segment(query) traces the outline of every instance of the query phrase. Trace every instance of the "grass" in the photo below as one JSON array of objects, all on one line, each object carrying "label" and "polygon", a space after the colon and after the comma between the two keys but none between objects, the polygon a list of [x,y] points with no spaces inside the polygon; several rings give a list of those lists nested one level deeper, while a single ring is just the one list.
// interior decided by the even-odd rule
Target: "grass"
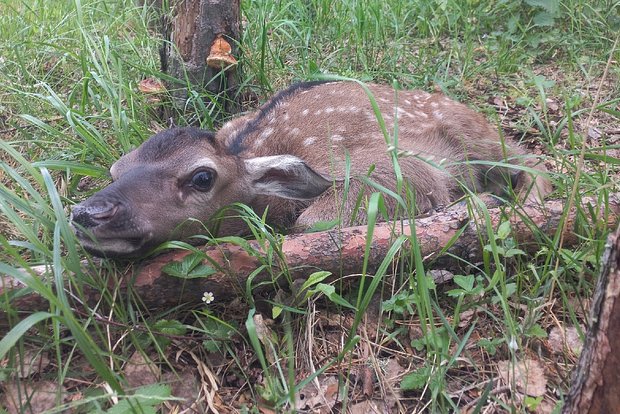
[{"label": "grass", "polygon": [[[33,394],[31,405],[56,413],[69,406],[75,412],[165,412],[183,392],[179,380],[190,390],[203,384],[214,394],[189,393],[203,409],[217,403],[239,412],[294,411],[304,393],[307,406],[361,407],[361,383],[371,387],[373,398],[392,402],[395,412],[452,412],[467,406],[477,411],[546,412],[561,406],[576,356],[569,351],[551,352],[547,340],[553,328],[583,330],[587,319],[587,302],[598,272],[607,230],[601,223],[589,224],[590,212],[579,208],[580,196],[595,195],[604,204],[617,189],[619,102],[618,65],[611,65],[603,78],[607,61],[620,59],[614,45],[620,25],[620,4],[607,1],[557,1],[489,2],[438,0],[434,2],[301,0],[274,2],[243,1],[242,88],[263,99],[294,81],[330,74],[427,90],[438,89],[484,112],[509,137],[546,156],[558,199],[576,198],[580,244],[565,248],[560,234],[541,239],[537,253],[523,255],[508,225],[480,227],[484,262],[467,268],[452,284],[436,286],[428,276],[434,264],[422,259],[416,240],[396,239],[388,256],[374,276],[364,270],[357,284],[342,274],[330,285],[319,271],[295,298],[282,291],[265,298],[250,285],[234,307],[214,304],[198,309],[145,310],[137,297],[120,298],[116,287],[123,269],[117,263],[92,261],[77,245],[65,219],[71,204],[105,185],[107,168],[121,155],[144,140],[153,130],[167,126],[158,117],[158,105],[137,91],[136,84],[146,77],[162,78],[158,61],[159,38],[147,25],[155,12],[132,1],[77,0],[73,2],[5,0],[0,8],[0,272],[14,277],[42,296],[50,307],[31,315],[20,314],[9,296],[0,298],[8,323],[0,341],[0,384],[4,398]],[[561,369],[545,376],[549,385],[541,396],[519,399],[519,391],[497,393],[489,379],[497,377],[496,362],[508,360],[515,367],[528,358]],[[192,104],[198,110],[183,112],[179,122],[218,125],[220,118],[204,90],[194,89]],[[248,214],[254,236],[268,249],[263,263],[279,278],[277,267],[281,239]],[[68,280],[73,298],[81,298],[83,285],[97,286],[103,294],[94,308],[72,306],[66,293],[52,288]],[[382,195],[369,199],[370,231],[381,212]],[[35,265],[54,265],[45,279],[36,278]],[[47,406],[38,399],[45,385],[52,398]],[[150,378],[145,372],[160,372],[154,386],[139,379]],[[24,402],[4,411],[28,410]],[[92,177],[94,184],[84,185],[83,177]],[[321,388],[318,398],[312,392],[314,384]]]}]

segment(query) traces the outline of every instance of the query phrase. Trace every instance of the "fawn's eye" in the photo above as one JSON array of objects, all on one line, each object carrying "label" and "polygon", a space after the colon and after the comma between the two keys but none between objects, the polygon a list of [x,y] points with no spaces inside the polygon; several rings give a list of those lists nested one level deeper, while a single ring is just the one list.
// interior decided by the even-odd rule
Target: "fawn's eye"
[{"label": "fawn's eye", "polygon": [[206,192],[212,188],[215,181],[216,175],[215,170],[210,169],[196,171],[190,181],[190,186],[199,191]]}]

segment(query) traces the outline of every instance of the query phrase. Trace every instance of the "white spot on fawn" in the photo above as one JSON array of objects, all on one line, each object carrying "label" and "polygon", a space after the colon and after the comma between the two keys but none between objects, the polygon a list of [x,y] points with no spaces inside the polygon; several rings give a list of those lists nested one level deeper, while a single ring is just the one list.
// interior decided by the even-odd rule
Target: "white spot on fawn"
[{"label": "white spot on fawn", "polygon": [[397,107],[396,110],[397,114],[399,117],[403,115],[405,115],[411,118],[416,118],[412,114],[406,111],[399,107]]},{"label": "white spot on fawn", "polygon": [[309,146],[315,143],[316,139],[316,137],[309,137],[304,140],[304,146]]},{"label": "white spot on fawn", "polygon": [[274,131],[274,128],[268,127],[270,128],[267,128],[261,133],[260,138],[264,140],[265,139],[271,135]]},{"label": "white spot on fawn", "polygon": [[254,142],[253,147],[255,149],[260,148],[264,143],[266,139],[266,137],[263,137],[261,134],[261,137],[260,137]]},{"label": "white spot on fawn", "polygon": [[428,118],[428,115],[426,113],[419,111],[414,111],[414,113],[420,117],[424,118]]},{"label": "white spot on fawn", "polygon": [[318,110],[313,113],[316,115],[321,115],[322,111],[323,110]]},{"label": "white spot on fawn", "polygon": [[431,107],[436,108],[439,106],[437,102],[432,102],[430,103]]},{"label": "white spot on fawn", "polygon": [[404,101],[407,105],[411,105],[411,101],[406,99]]},{"label": "white spot on fawn", "polygon": [[390,101],[388,99],[384,98],[380,98],[382,97],[378,98],[378,100],[385,103],[389,103]]},{"label": "white spot on fawn", "polygon": [[257,138],[253,145],[253,148],[258,148],[262,146],[267,138],[273,134],[274,130],[274,129],[270,127],[264,130]]},{"label": "white spot on fawn", "polygon": [[436,118],[440,120],[443,119],[443,115],[440,111],[436,110],[435,111],[434,109],[433,114],[435,117]]},{"label": "white spot on fawn", "polygon": [[309,110],[310,109],[305,109],[302,111],[302,115],[306,116],[307,114],[308,116]]},{"label": "white spot on fawn", "polygon": [[341,141],[345,138],[341,135],[335,134],[331,136],[331,140],[334,141]]},{"label": "white spot on fawn", "polygon": [[325,107],[325,113],[329,113],[327,114],[331,113],[335,111],[335,108],[331,107],[327,107],[326,109]]},{"label": "white spot on fawn", "polygon": [[298,128],[294,128],[290,131],[290,135],[291,135],[295,136],[300,134],[300,129]]}]

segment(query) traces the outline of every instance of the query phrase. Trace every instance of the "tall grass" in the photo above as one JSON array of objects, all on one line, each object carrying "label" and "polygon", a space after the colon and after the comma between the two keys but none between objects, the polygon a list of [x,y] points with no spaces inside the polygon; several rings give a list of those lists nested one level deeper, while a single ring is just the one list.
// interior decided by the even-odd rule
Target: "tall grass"
[{"label": "tall grass", "polygon": [[[580,208],[579,195],[596,195],[603,204],[617,187],[617,146],[605,142],[589,145],[584,123],[594,99],[590,86],[598,84],[606,61],[620,57],[611,48],[619,27],[619,6],[612,2],[557,1],[483,2],[440,0],[430,2],[299,0],[277,2],[243,1],[243,85],[265,97],[293,81],[329,75],[429,89],[438,88],[490,114],[489,103],[496,96],[511,98],[522,110],[511,135],[531,139],[531,129],[538,131],[534,138],[552,162],[556,197],[563,198],[576,186],[582,244],[566,250],[559,235],[540,238],[540,249],[532,258],[522,255],[509,227],[480,226],[480,240],[486,256],[481,265],[462,260],[465,271],[450,287],[435,286],[415,238],[398,237],[377,272],[369,275],[365,266],[351,293],[344,291],[346,275],[334,275],[337,282],[325,283],[326,274],[318,273],[295,300],[270,297],[268,309],[283,322],[282,328],[263,333],[253,284],[247,287],[244,314],[230,319],[205,309],[188,318],[186,309],[159,312],[144,310],[137,298],[118,299],[116,263],[93,261],[77,246],[66,219],[71,204],[96,190],[81,186],[82,177],[92,177],[97,185],[105,184],[107,168],[122,154],[141,143],[153,129],[167,126],[157,117],[157,107],[137,91],[137,83],[146,77],[166,77],[159,71],[158,50],[161,40],[147,25],[156,13],[129,0],[39,1],[6,0],[0,8],[0,273],[14,277],[49,303],[49,309],[25,317],[3,296],[0,303],[10,322],[0,340],[0,359],[8,361],[0,377],[4,383],[15,378],[26,351],[34,347],[52,355],[53,367],[39,375],[66,384],[84,357],[95,371],[80,379],[85,385],[78,390],[89,396],[71,405],[82,412],[101,412],[120,398],[129,410],[148,409],[170,396],[169,387],[142,389],[132,398],[122,370],[132,352],[151,353],[172,367],[169,341],[162,341],[158,331],[181,335],[190,330],[204,336],[206,350],[228,352],[253,396],[273,409],[293,411],[297,392],[331,370],[338,370],[344,390],[352,386],[349,375],[367,343],[360,333],[364,318],[381,303],[379,337],[392,349],[422,360],[399,384],[422,402],[414,409],[451,412],[460,406],[447,387],[463,360],[473,360],[469,346],[477,323],[459,328],[464,310],[475,309],[489,336],[475,343],[490,354],[493,348],[516,361],[558,315],[536,311],[559,299],[560,319],[576,325],[584,321],[574,299],[587,297],[597,271],[607,228],[590,225],[591,212]],[[295,375],[315,362],[300,357],[298,335],[313,322],[315,304],[342,315],[356,308],[338,350],[301,380]],[[249,212],[244,213],[254,234],[270,253],[264,260],[275,278],[287,278],[286,270],[276,269],[281,239]],[[607,83],[593,111],[601,126],[617,124],[620,117],[617,83]],[[261,384],[251,384],[249,363],[235,353],[234,332],[256,358],[266,380]],[[369,215],[369,236],[376,220],[381,219],[383,198],[396,195],[378,190],[364,205]],[[99,306],[76,308],[74,303],[87,302],[81,293],[83,284],[98,286],[103,294]],[[188,115],[187,121],[218,126],[207,109]],[[401,187],[402,208],[413,214],[411,192]],[[548,99],[564,102],[560,115],[547,107]],[[380,372],[377,361],[391,354],[377,347],[373,368]],[[420,335],[412,340],[403,326],[420,326]],[[471,212],[487,218],[484,206],[471,202]],[[54,288],[69,280],[72,295]],[[199,103],[208,93],[197,88],[192,93]],[[397,138],[391,127],[385,129],[387,143]],[[37,276],[35,265],[46,265],[44,279]],[[607,79],[617,80],[618,68],[612,66]],[[352,405],[344,391],[341,406]],[[584,165],[576,162],[583,149]],[[505,214],[520,214],[518,207]],[[59,393],[57,407],[64,407]]]}]

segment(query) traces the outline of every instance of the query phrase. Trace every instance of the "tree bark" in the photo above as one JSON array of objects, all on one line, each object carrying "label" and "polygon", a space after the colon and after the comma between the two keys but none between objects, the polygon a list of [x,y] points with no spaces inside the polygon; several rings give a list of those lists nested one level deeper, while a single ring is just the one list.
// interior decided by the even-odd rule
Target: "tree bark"
[{"label": "tree bark", "polygon": [[209,109],[214,104],[220,106],[226,113],[234,112],[236,107],[235,100],[238,71],[236,67],[211,67],[207,65],[207,60],[215,40],[219,37],[226,40],[232,48],[232,56],[238,56],[238,43],[241,37],[240,14],[240,0],[170,0],[171,10],[163,10],[163,33],[165,41],[160,54],[162,71],[179,81],[168,82],[168,88],[177,109],[184,109],[189,95],[188,84],[198,91],[208,91],[213,97],[213,101],[203,102]]},{"label": "tree bark", "polygon": [[[265,259],[262,255],[250,253],[237,245],[224,243],[216,246],[208,246],[202,249],[207,254],[204,263],[217,271],[205,278],[186,279],[170,276],[163,269],[167,264],[183,260],[190,252],[183,250],[172,251],[142,262],[129,263],[123,268],[124,274],[120,279],[120,292],[125,295],[131,289],[148,309],[181,304],[199,304],[204,292],[212,292],[219,304],[229,302],[244,294],[249,277],[253,287],[262,282],[264,290],[271,286],[272,275],[266,270],[254,274]],[[283,238],[280,257],[275,255],[269,268],[276,276],[283,269],[289,269],[290,280],[304,279],[317,270],[329,271],[335,276],[361,274],[368,230],[365,226],[322,232],[287,236]],[[416,235],[428,267],[431,260],[433,269],[457,269],[463,264],[456,257],[475,263],[481,260],[483,247],[480,238],[485,226],[483,218],[469,218],[466,209],[460,208],[416,220]],[[513,235],[522,250],[535,251],[540,247],[537,238],[542,233],[551,238],[561,226],[564,206],[561,200],[546,201],[544,208],[533,206],[516,209],[509,207],[489,210],[490,220],[494,228],[507,219],[512,223]],[[583,211],[590,212],[591,217],[582,217],[573,210],[566,217],[567,222],[564,247],[580,242],[578,225],[597,228],[604,230],[617,223],[620,212],[620,201],[617,195],[612,195],[604,207],[594,198],[583,198]],[[398,234],[410,234],[411,226],[383,222],[375,227],[368,262],[368,273],[372,274],[380,265]],[[27,312],[47,308],[45,301],[35,293],[16,294],[22,286],[17,280],[5,275],[0,283],[0,302],[9,300],[10,304],[5,307]],[[81,289],[83,300],[91,305],[101,299],[101,291],[84,285]],[[257,241],[247,241],[256,252],[265,251]],[[455,243],[448,250],[451,255],[438,256],[451,241]],[[43,268],[42,276],[51,274],[49,268]],[[454,241],[454,236],[462,230],[462,234]],[[440,274],[436,282],[443,283]],[[118,281],[118,277],[108,277],[113,281]],[[529,223],[520,218],[528,216]],[[278,283],[286,283],[282,276]]]},{"label": "tree bark", "polygon": [[562,412],[566,414],[587,414],[612,413],[620,411],[620,228],[615,233],[609,237],[607,247],[603,259],[603,267],[596,288],[592,303],[590,318],[590,327],[587,332],[586,339],[578,364],[575,370],[571,388]]}]

